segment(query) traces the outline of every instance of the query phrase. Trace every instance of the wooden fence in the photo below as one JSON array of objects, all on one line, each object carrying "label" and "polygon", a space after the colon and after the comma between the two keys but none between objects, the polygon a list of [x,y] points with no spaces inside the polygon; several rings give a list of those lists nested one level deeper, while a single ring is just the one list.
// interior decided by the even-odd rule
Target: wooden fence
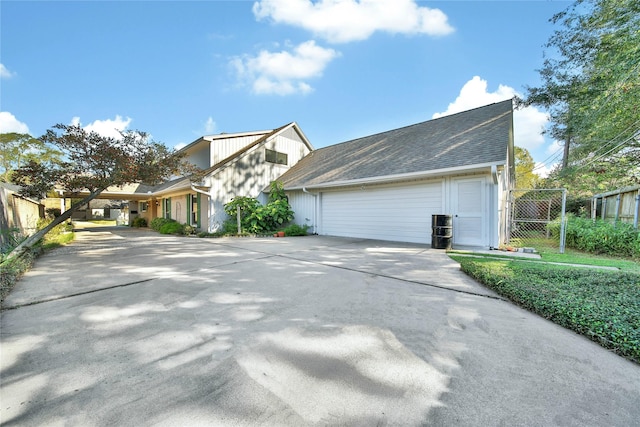
[{"label": "wooden fence", "polygon": [[37,223],[39,219],[44,217],[44,206],[38,202],[21,196],[18,192],[20,188],[12,184],[0,183],[0,247],[4,249],[12,240],[14,230],[24,236],[32,234],[37,230]]},{"label": "wooden fence", "polygon": [[591,211],[593,219],[600,218],[607,221],[615,223],[620,222],[631,223],[637,230],[640,213],[640,185],[633,187],[628,187],[592,196],[592,207]]}]

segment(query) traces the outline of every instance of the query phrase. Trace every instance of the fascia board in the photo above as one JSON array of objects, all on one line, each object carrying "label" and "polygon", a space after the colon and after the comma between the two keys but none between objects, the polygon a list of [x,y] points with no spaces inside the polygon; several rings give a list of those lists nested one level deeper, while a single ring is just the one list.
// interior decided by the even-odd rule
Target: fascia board
[{"label": "fascia board", "polygon": [[491,162],[489,163],[479,164],[462,167],[445,168],[436,170],[416,172],[403,174],[398,174],[374,177],[350,180],[336,181],[313,185],[313,184],[296,187],[285,187],[285,190],[302,190],[303,188],[310,189],[320,189],[351,186],[356,185],[385,183],[434,177],[444,175],[450,175],[462,172],[467,173],[473,171],[490,171],[492,166],[497,168],[505,166],[505,162]]}]

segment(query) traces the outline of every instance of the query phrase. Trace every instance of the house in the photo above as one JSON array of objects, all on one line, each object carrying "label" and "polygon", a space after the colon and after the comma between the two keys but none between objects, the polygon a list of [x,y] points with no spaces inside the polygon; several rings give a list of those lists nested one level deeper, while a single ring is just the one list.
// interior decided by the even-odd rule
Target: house
[{"label": "house", "polygon": [[457,246],[496,246],[506,241],[508,233],[508,191],[514,187],[513,110],[511,99],[471,110],[349,141],[315,150],[295,122],[272,130],[203,136],[182,149],[188,160],[204,170],[204,178],[195,184],[188,178],[177,178],[154,187],[139,185],[105,191],[101,198],[129,199],[130,220],[141,215],[149,221],[157,217],[171,218],[209,232],[218,231],[227,217],[223,206],[235,196],[250,196],[265,202],[269,184],[276,179],[282,182],[295,214],[294,222],[309,226],[312,232],[320,234],[429,244],[432,238],[432,215],[451,215],[453,223],[453,244]]},{"label": "house", "polygon": [[219,230],[227,217],[223,206],[234,197],[240,196],[254,197],[266,201],[263,190],[295,164],[313,150],[313,147],[297,124],[293,122],[273,130],[203,136],[180,150],[186,154],[185,159],[197,166],[204,171],[204,177],[200,182],[194,183],[187,177],[180,177],[154,187],[139,184],[121,188],[111,188],[101,194],[101,198],[129,199],[130,222],[137,216],[143,216],[148,222],[157,217],[170,218],[193,226],[201,230],[212,232]]},{"label": "house", "polygon": [[514,185],[513,112],[511,99],[471,110],[314,150],[280,177],[295,213],[295,223],[307,225],[318,234],[429,244],[432,236],[432,215],[451,215],[453,220],[453,244],[457,246],[497,246],[506,240],[508,227],[507,208],[508,192]]}]

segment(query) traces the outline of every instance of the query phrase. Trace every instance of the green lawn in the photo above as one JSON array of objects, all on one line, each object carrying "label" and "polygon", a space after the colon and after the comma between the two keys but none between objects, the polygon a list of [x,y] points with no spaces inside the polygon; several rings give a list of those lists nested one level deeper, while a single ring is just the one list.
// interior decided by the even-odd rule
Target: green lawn
[{"label": "green lawn", "polygon": [[112,219],[107,220],[103,219],[92,219],[86,221],[88,222],[99,225],[110,226],[115,226],[117,225],[117,221],[115,219],[111,220]]},{"label": "green lawn", "polygon": [[[640,364],[640,265],[632,260],[595,256],[569,250],[562,254],[541,248],[541,260],[533,261],[496,255],[469,257],[460,253],[450,252],[450,257],[459,262],[464,272],[515,303],[561,325],[584,335],[603,346]],[[576,267],[570,264],[614,267],[619,270]],[[557,265],[547,262],[562,263]]]}]

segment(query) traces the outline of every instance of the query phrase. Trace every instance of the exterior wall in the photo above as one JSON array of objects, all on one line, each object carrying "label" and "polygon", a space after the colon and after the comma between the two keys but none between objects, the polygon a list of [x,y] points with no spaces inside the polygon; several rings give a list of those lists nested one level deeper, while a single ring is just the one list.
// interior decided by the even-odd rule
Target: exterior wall
[{"label": "exterior wall", "polygon": [[498,172],[498,182],[495,188],[495,198],[497,202],[498,209],[495,221],[495,226],[498,230],[498,240],[491,246],[498,247],[502,244],[507,244],[509,239],[510,232],[509,203],[509,192],[511,188],[508,177],[508,173],[504,170]]},{"label": "exterior wall", "polygon": [[171,218],[182,224],[187,223],[187,198],[186,193],[182,195],[176,196],[171,197]]},{"label": "exterior wall", "polygon": [[[228,203],[233,197],[252,197],[261,199],[263,190],[268,189],[271,182],[277,179],[311,150],[298,138],[296,132],[292,133],[284,132],[244,153],[241,158],[229,163],[205,179],[211,187],[208,208],[208,231],[218,231],[227,217],[224,211],[224,204]],[[288,165],[282,165],[266,162],[265,149],[273,150],[288,154]]]},{"label": "exterior wall", "polygon": [[310,233],[318,233],[318,220],[319,216],[317,208],[317,200],[320,193],[310,192],[311,194],[300,191],[292,191],[286,193],[288,197],[291,207],[294,212],[294,223],[302,226],[306,225],[310,227],[308,231]]},{"label": "exterior wall", "polygon": [[263,134],[256,135],[253,135],[223,139],[215,139],[210,143],[211,147],[210,152],[210,162],[208,166],[212,166],[216,164],[247,146],[263,136]]},{"label": "exterior wall", "polygon": [[[12,191],[0,186],[0,224],[3,231],[16,228],[24,235],[29,235],[37,232],[37,223],[39,219],[44,217],[44,206],[35,202],[21,197]],[[4,236],[4,234],[0,233],[0,244],[4,245],[5,241],[8,236]]]},{"label": "exterior wall", "polygon": [[[499,231],[502,225],[498,209],[499,199],[503,197],[499,185],[495,184],[490,173],[481,174],[450,176],[437,179],[381,185],[370,185],[331,189],[286,192],[295,215],[294,223],[301,225],[310,225],[310,231],[320,234],[430,244],[432,231],[432,215],[455,215],[462,207],[456,199],[460,190],[460,183],[475,183],[480,190],[483,200],[479,208],[482,222],[481,228],[466,230],[472,234],[477,233],[482,246],[495,246],[499,238]],[[465,223],[460,223],[458,232],[464,232]],[[454,236],[456,231],[454,224]]]}]

